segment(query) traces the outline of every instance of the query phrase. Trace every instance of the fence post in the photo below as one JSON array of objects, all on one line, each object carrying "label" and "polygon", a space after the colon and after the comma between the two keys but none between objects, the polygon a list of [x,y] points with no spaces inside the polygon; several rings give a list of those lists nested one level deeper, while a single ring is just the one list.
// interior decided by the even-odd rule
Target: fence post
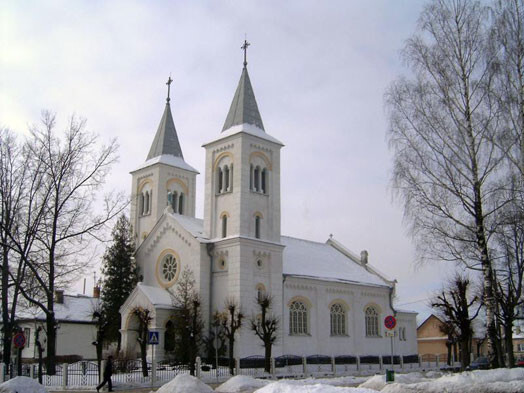
[{"label": "fence post", "polygon": [[437,369],[439,368],[440,360],[440,354],[437,354],[436,357],[436,365]]},{"label": "fence post", "polygon": [[383,360],[382,355],[379,355],[379,369],[382,370],[383,368]]},{"label": "fence post", "polygon": [[201,359],[200,357],[196,357],[196,367],[195,365],[196,371],[196,377],[199,378],[201,377]]},{"label": "fence post", "polygon": [[153,387],[156,381],[156,380],[157,362],[155,358],[152,358],[151,371],[151,383]]},{"label": "fence post", "polygon": [[360,357],[358,354],[356,357],[356,365],[357,371],[360,371]]},{"label": "fence post", "polygon": [[235,375],[240,375],[240,358],[235,358]]},{"label": "fence post", "polygon": [[62,385],[64,388],[67,387],[68,381],[68,365],[67,363],[63,363],[62,366]]},{"label": "fence post", "polygon": [[275,376],[276,372],[275,362],[275,358],[273,357],[271,357],[270,360],[270,372],[273,377]]},{"label": "fence post", "polygon": [[401,355],[399,357],[400,363],[400,367],[402,371],[404,368],[404,361],[403,357],[405,356]]},{"label": "fence post", "polygon": [[303,369],[303,374],[306,375],[307,375],[307,360],[305,356],[302,357]]},{"label": "fence post", "polygon": [[31,380],[32,379],[34,379],[34,363],[33,365],[31,362],[29,372]]},{"label": "fence post", "polygon": [[419,368],[422,368],[422,356],[420,355],[418,355],[418,358]]},{"label": "fence post", "polygon": [[4,382],[5,374],[5,368],[6,368],[4,363],[0,363],[0,383],[2,383]]},{"label": "fence post", "polygon": [[336,367],[335,358],[333,355],[331,358],[331,365],[333,374],[336,375]]}]

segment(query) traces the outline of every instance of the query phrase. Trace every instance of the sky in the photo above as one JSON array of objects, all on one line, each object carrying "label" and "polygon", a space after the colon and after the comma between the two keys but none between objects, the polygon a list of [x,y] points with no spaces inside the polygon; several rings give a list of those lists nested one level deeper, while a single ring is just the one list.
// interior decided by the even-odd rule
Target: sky
[{"label": "sky", "polygon": [[[414,245],[408,233],[401,204],[394,199],[390,184],[392,161],[386,138],[388,122],[383,96],[390,83],[401,75],[410,75],[399,56],[403,44],[415,31],[418,17],[425,2],[420,0],[283,1],[74,1],[23,1],[6,0],[0,8],[0,125],[24,135],[30,125],[38,122],[43,108],[57,113],[59,125],[64,127],[72,113],[86,118],[89,130],[98,134],[102,143],[117,137],[119,145],[119,160],[105,183],[106,191],[121,190],[130,193],[131,179],[129,172],[144,162],[164,108],[167,89],[165,83],[171,74],[171,108],[185,160],[200,171],[197,182],[197,217],[203,217],[204,158],[202,144],[218,137],[223,125],[241,73],[243,57],[240,47],[245,37],[251,44],[248,51],[248,69],[266,132],[285,143],[281,153],[281,196],[282,234],[323,242],[331,235],[357,254],[364,249],[369,252],[369,262],[387,276],[398,280],[397,306],[420,312],[420,319],[428,315],[427,298],[440,288],[453,266],[438,262],[421,266],[416,263]],[[94,270],[100,275],[96,259],[86,273],[88,288],[92,287]],[[82,279],[70,290],[82,291]]]}]

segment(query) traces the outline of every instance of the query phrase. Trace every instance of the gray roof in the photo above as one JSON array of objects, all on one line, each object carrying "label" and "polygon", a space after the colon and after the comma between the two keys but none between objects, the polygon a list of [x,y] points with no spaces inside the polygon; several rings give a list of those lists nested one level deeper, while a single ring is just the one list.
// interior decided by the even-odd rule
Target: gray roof
[{"label": "gray roof", "polygon": [[242,74],[237,88],[224,125],[222,131],[224,131],[236,125],[247,124],[255,125],[257,127],[264,130],[264,128],[258,108],[248,73],[247,68],[243,67]]},{"label": "gray roof", "polygon": [[166,103],[166,106],[155,136],[146,160],[149,160],[155,157],[168,154],[178,157],[183,158],[182,150],[181,149],[173,120],[169,103]]}]

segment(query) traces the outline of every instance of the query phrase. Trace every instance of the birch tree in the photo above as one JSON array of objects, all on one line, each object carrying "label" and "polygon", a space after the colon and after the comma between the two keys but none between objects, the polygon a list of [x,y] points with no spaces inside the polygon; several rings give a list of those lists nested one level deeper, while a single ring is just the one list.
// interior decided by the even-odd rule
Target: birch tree
[{"label": "birch tree", "polygon": [[412,74],[410,78],[400,78],[392,84],[386,95],[390,118],[389,142],[394,156],[393,185],[404,205],[404,209],[421,261],[438,260],[458,261],[470,268],[481,270],[483,278],[483,293],[486,310],[489,352],[492,366],[497,367],[501,356],[500,342],[497,337],[495,318],[496,301],[490,243],[496,224],[496,215],[508,202],[500,195],[508,188],[499,172],[503,170],[504,152],[493,142],[500,131],[499,114],[490,94],[496,69],[493,57],[488,54],[488,9],[478,2],[461,0],[435,0],[425,7],[421,15],[417,32],[405,45],[403,56]]}]

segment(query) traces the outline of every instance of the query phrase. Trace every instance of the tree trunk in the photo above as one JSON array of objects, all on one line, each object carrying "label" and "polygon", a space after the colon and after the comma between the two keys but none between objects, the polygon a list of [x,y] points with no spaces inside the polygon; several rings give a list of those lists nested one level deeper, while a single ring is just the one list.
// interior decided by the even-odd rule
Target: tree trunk
[{"label": "tree trunk", "polygon": [[460,350],[460,355],[461,369],[463,370],[468,366],[469,366],[470,361],[469,346],[468,344],[469,338],[465,339],[462,339],[459,344],[460,347],[459,352]]},{"label": "tree trunk", "polygon": [[229,365],[230,375],[234,375],[234,337],[230,337],[229,340]]},{"label": "tree trunk", "polygon": [[513,330],[512,332],[513,321],[506,321],[506,324],[504,328],[505,334],[506,353],[507,357],[507,366],[511,368],[515,367],[515,360],[513,348]]},{"label": "tree trunk", "polygon": [[9,258],[7,247],[3,247],[2,258],[2,281],[1,285],[2,289],[2,294],[1,292],[2,300],[1,304],[2,310],[2,315],[3,333],[2,337],[3,345],[3,351],[2,362],[7,365],[10,363],[11,346],[12,336],[12,326],[10,322],[9,313],[9,294],[8,290],[9,278],[8,272],[9,268],[8,263],[8,256]]},{"label": "tree trunk", "polygon": [[447,365],[450,366],[452,365],[452,344],[451,342],[447,342],[446,344],[447,348]]},{"label": "tree trunk", "polygon": [[46,370],[48,375],[56,375],[56,322],[52,306],[51,305],[50,311],[51,311],[48,315],[47,313],[46,324],[47,341],[46,366]]},{"label": "tree trunk", "polygon": [[144,377],[147,377],[148,375],[147,355],[147,341],[145,337],[140,344],[141,355],[142,365],[142,372]]},{"label": "tree trunk", "polygon": [[265,349],[265,372],[270,373],[271,371],[271,359],[272,345],[270,342],[266,342],[264,343]]}]

